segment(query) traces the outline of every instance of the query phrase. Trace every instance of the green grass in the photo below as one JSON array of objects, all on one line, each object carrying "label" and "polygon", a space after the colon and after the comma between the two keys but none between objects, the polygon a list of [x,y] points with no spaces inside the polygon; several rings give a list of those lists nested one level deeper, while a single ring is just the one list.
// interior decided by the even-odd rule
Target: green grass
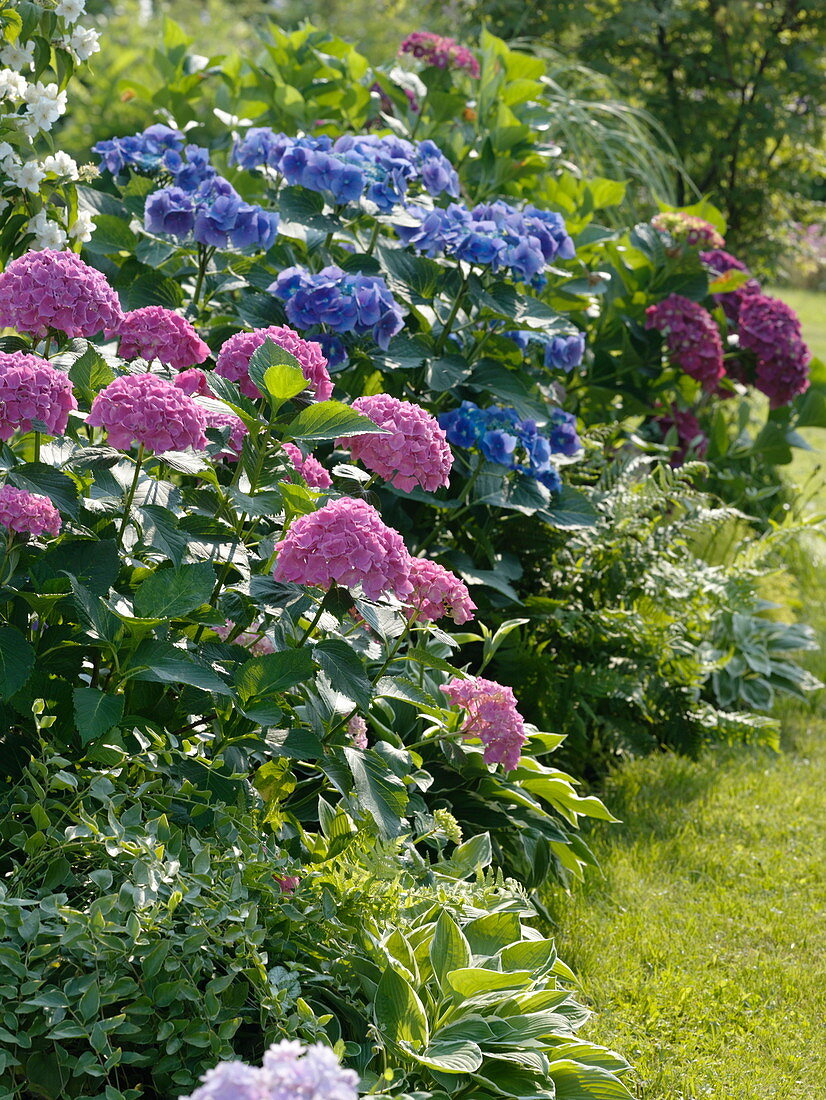
[{"label": "green grass", "polygon": [[826,1095],[826,832],[826,721],[797,716],[797,747],[781,755],[750,750],[711,752],[698,763],[666,755],[630,763],[608,786],[606,801],[627,824],[598,827],[592,837],[605,874],[553,900],[560,954],[579,973],[585,997],[597,1009],[586,1036],[623,1053],[636,1066],[631,1091],[647,1100],[812,1100]]}]

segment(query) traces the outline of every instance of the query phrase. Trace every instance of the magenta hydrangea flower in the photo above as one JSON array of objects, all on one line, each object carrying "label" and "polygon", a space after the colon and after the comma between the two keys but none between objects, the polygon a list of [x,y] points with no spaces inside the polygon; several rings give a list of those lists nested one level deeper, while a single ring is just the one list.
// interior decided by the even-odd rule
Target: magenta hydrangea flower
[{"label": "magenta hydrangea flower", "polygon": [[399,55],[410,54],[428,65],[443,69],[463,70],[476,79],[480,76],[480,67],[477,59],[470,49],[461,45],[453,38],[440,36],[431,32],[413,32],[404,39],[398,51]]},{"label": "magenta hydrangea flower", "polygon": [[120,337],[119,355],[126,359],[142,358],[148,360],[157,359],[161,362],[179,371],[204,361],[209,354],[209,347],[198,335],[190,322],[174,311],[160,306],[148,306],[125,313],[117,328],[112,334]]},{"label": "magenta hydrangea flower", "polygon": [[[218,453],[217,458],[224,458],[234,461],[240,457],[244,438],[248,433],[248,429],[242,420],[228,409],[224,410],[213,410],[198,404],[205,421],[205,428],[230,429],[227,449]],[[187,396],[213,396],[206,376],[203,371],[191,369],[182,372],[173,379],[173,385]]]},{"label": "magenta hydrangea flower", "polygon": [[289,894],[294,892],[300,883],[300,876],[274,876],[274,880],[282,892]]},{"label": "magenta hydrangea flower", "polygon": [[203,449],[206,444],[204,412],[193,399],[184,393],[172,383],[147,373],[117,378],[95,397],[87,421],[88,425],[106,428],[109,442],[113,447],[130,448],[134,440],[148,451],[158,453],[170,450]]},{"label": "magenta hydrangea flower", "polygon": [[305,339],[288,326],[272,326],[247,333],[243,332],[233,335],[221,347],[216,362],[216,372],[232,381],[237,382],[242,393],[251,398],[262,397],[261,393],[249,377],[249,361],[255,351],[268,339],[295,357],[308,381],[308,388],[317,401],[327,401],[333,393],[333,386],[327,368],[327,361],[318,342]]},{"label": "magenta hydrangea flower", "polygon": [[756,359],[754,386],[769,397],[772,409],[787,404],[797,395],[805,392],[809,385],[809,364],[811,354],[802,337],[802,332],[798,316],[785,302],[760,294],[754,294],[743,298],[739,315],[739,339],[741,348],[753,353]]},{"label": "magenta hydrangea flower", "polygon": [[655,418],[655,422],[660,429],[664,438],[672,428],[677,432],[677,445],[669,460],[671,466],[675,468],[684,465],[690,449],[695,457],[703,459],[708,451],[709,441],[694,414],[687,410],[682,410],[672,405],[666,415]]},{"label": "magenta hydrangea flower", "polygon": [[58,535],[62,522],[60,513],[47,497],[30,493],[5,484],[0,489],[0,524],[10,530],[18,533],[39,536],[45,532],[52,535]]},{"label": "magenta hydrangea flower", "polygon": [[[275,647],[271,640],[267,637],[259,623],[253,622],[248,629],[235,635],[232,640],[233,644],[249,649],[252,654],[259,656],[275,653]],[[211,629],[225,642],[235,629],[236,624],[230,620],[226,620],[225,626],[215,626]]]},{"label": "magenta hydrangea flower", "polygon": [[279,553],[273,576],[276,580],[326,588],[335,583],[351,589],[359,585],[370,600],[391,591],[402,601],[413,591],[409,576],[409,554],[400,535],[384,524],[378,512],[363,500],[344,497],[330,502],[315,512],[296,519],[275,548]]},{"label": "magenta hydrangea flower", "polygon": [[194,368],[183,371],[174,378],[174,385],[189,396],[213,396],[206,374],[202,371]]},{"label": "magenta hydrangea flower", "polygon": [[336,445],[348,449],[354,461],[360,460],[370,470],[404,491],[409,491],[418,485],[430,492],[448,484],[453,455],[444,431],[433,416],[416,404],[400,400],[384,393],[357,398],[352,407],[386,430],[388,434],[360,436],[336,440]]},{"label": "magenta hydrangea flower", "polygon": [[[760,293],[760,284],[756,279],[750,278],[746,283],[730,291],[714,293],[713,298],[716,304],[721,306],[728,320],[736,323],[744,296]],[[748,267],[742,261],[720,248],[700,252],[700,260],[714,279],[719,278],[731,270],[750,274]]]},{"label": "magenta hydrangea flower", "polygon": [[358,1100],[359,1078],[355,1071],[342,1068],[333,1050],[320,1043],[305,1047],[295,1041],[285,1040],[272,1046],[264,1055],[263,1066],[269,1090],[269,1100],[350,1100]]},{"label": "magenta hydrangea flower", "polygon": [[72,337],[91,337],[102,331],[116,329],[122,315],[117,295],[100,272],[86,264],[73,252],[45,250],[29,252],[11,261],[0,276],[0,329],[6,326],[42,339],[51,330],[61,331]]},{"label": "magenta hydrangea flower", "polygon": [[283,448],[297,472],[304,479],[308,486],[319,489],[324,489],[332,486],[332,479],[329,473],[312,454],[304,456],[298,447],[292,443],[283,443]]},{"label": "magenta hydrangea flower", "polygon": [[665,334],[670,357],[678,366],[708,389],[713,389],[725,373],[722,342],[718,328],[708,311],[694,301],[674,293],[662,301],[646,309],[646,329],[656,328]]},{"label": "magenta hydrangea flower", "polygon": [[25,432],[33,431],[32,420],[38,420],[45,424],[50,435],[61,436],[66,428],[69,412],[77,408],[69,376],[38,356],[20,352],[0,353],[0,439],[7,441],[16,431]]},{"label": "magenta hydrangea flower", "polygon": [[518,710],[512,689],[481,677],[471,677],[466,679],[455,678],[440,688],[452,703],[465,709],[467,716],[461,728],[462,736],[479,738],[484,744],[484,758],[487,763],[501,763],[506,771],[517,767],[525,737],[524,721]]},{"label": "magenta hydrangea flower", "polygon": [[367,727],[366,722],[362,717],[355,715],[349,721],[347,727],[348,734],[354,746],[362,751],[368,749]]},{"label": "magenta hydrangea flower", "polygon": [[418,621],[434,621],[449,615],[458,626],[473,619],[476,606],[471,599],[466,585],[453,573],[435,562],[420,558],[410,558],[410,580],[413,586],[413,592],[407,601],[410,605],[409,616],[415,616]]},{"label": "magenta hydrangea flower", "polygon": [[667,233],[673,240],[691,247],[701,246],[705,248],[722,249],[725,244],[725,240],[712,224],[697,216],[680,211],[658,213],[651,220],[651,225],[659,232]]}]

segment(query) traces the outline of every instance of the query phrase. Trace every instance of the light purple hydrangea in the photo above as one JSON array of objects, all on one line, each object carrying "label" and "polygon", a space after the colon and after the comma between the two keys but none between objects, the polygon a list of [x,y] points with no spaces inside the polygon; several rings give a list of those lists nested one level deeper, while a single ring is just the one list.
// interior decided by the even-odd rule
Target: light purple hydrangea
[{"label": "light purple hydrangea", "polygon": [[334,1052],[322,1043],[306,1046],[297,1041],[285,1040],[274,1045],[265,1053],[262,1067],[257,1068],[238,1061],[224,1062],[209,1070],[201,1079],[203,1083],[188,1097],[181,1100],[358,1100],[359,1076],[352,1070],[342,1068]]}]

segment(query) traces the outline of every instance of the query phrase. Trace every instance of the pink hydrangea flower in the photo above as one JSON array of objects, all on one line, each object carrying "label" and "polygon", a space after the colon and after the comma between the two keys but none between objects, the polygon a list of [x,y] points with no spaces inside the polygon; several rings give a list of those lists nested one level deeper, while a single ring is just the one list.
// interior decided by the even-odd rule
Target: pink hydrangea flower
[{"label": "pink hydrangea flower", "polygon": [[357,748],[365,751],[368,747],[367,728],[366,721],[361,717],[355,714],[348,723],[347,730],[353,744]]},{"label": "pink hydrangea flower", "polygon": [[0,276],[0,328],[7,327],[42,338],[51,330],[61,331],[72,337],[91,337],[102,331],[116,329],[122,315],[117,295],[100,272],[86,264],[73,252],[45,250],[29,252],[11,261]]},{"label": "pink hydrangea flower", "polygon": [[772,409],[787,404],[797,395],[806,391],[810,385],[808,364],[812,355],[802,337],[802,332],[798,316],[785,302],[756,293],[743,299],[739,315],[739,333],[740,347],[753,353],[756,359],[754,385],[769,397]]},{"label": "pink hydrangea flower", "polygon": [[[275,648],[273,644],[263,631],[259,623],[253,622],[248,630],[239,633],[231,640],[233,644],[249,649],[252,654],[259,656],[275,653]],[[216,626],[212,628],[219,638],[226,641],[231,633],[235,630],[235,623],[227,619],[224,626]]]},{"label": "pink hydrangea flower", "polygon": [[362,499],[340,498],[325,505],[316,512],[297,518],[275,548],[279,553],[273,576],[277,580],[327,588],[334,583],[350,588],[360,586],[370,600],[392,591],[402,601],[412,590],[409,574],[409,555],[399,534],[384,524],[378,512]]},{"label": "pink hydrangea flower", "polygon": [[308,486],[319,489],[324,489],[332,486],[332,479],[329,473],[313,455],[304,456],[298,447],[292,443],[284,443],[282,445],[292,464],[300,476],[303,477]]},{"label": "pink hydrangea flower", "polygon": [[656,418],[655,422],[660,429],[664,438],[672,428],[677,430],[677,446],[673,452],[669,461],[671,466],[675,468],[684,465],[690,449],[697,458],[704,458],[708,450],[709,440],[703,431],[698,420],[690,411],[671,406],[667,414]]},{"label": "pink hydrangea flower", "polygon": [[725,240],[712,224],[697,216],[680,211],[658,213],[651,220],[651,224],[657,231],[666,233],[674,240],[690,247],[702,246],[713,249],[723,249]]},{"label": "pink hydrangea flower", "polygon": [[[729,253],[720,248],[700,252],[700,260],[714,279],[718,278],[733,270],[749,274],[749,270],[744,263]],[[736,323],[744,296],[760,293],[760,283],[751,277],[746,283],[734,290],[712,294],[716,304],[721,306],[728,320]]]},{"label": "pink hydrangea flower", "polygon": [[274,876],[276,882],[283,893],[293,893],[300,883],[300,876]]},{"label": "pink hydrangea flower", "polygon": [[453,38],[440,36],[430,32],[413,32],[403,40],[399,49],[399,55],[410,54],[428,65],[443,69],[463,70],[476,79],[480,76],[479,62],[470,49],[461,45]]},{"label": "pink hydrangea flower", "polygon": [[202,371],[197,369],[187,369],[178,374],[174,380],[174,385],[189,396],[213,396],[206,374]]},{"label": "pink hydrangea flower", "polygon": [[413,586],[413,592],[407,601],[410,605],[409,616],[415,615],[418,621],[435,621],[449,614],[458,626],[473,619],[476,606],[471,599],[466,585],[453,573],[435,562],[420,558],[410,558],[410,579]]},{"label": "pink hydrangea flower", "polygon": [[86,424],[107,429],[109,443],[114,447],[130,448],[134,441],[143,445],[147,451],[158,453],[170,450],[203,449],[206,444],[204,430],[206,423],[204,412],[195,402],[172,383],[147,373],[117,378],[95,397]]},{"label": "pink hydrangea flower", "polygon": [[708,389],[713,389],[725,373],[722,342],[719,331],[711,315],[701,306],[692,300],[673,293],[662,301],[646,309],[646,329],[656,328],[665,334],[670,357],[678,366]]},{"label": "pink hydrangea flower", "polygon": [[69,412],[77,408],[69,376],[38,356],[20,352],[0,353],[0,439],[6,442],[16,431],[27,432],[32,430],[32,419],[38,420],[45,424],[50,435],[61,436],[66,428]]},{"label": "pink hydrangea flower", "polygon": [[400,400],[386,394],[356,398],[352,407],[388,432],[382,435],[367,435],[337,440],[337,445],[349,450],[354,461],[360,460],[370,470],[404,491],[409,491],[418,485],[430,492],[448,484],[453,456],[444,431],[433,416],[416,404]]},{"label": "pink hydrangea flower", "polygon": [[47,497],[30,493],[6,484],[0,488],[0,524],[14,532],[39,536],[45,532],[52,535],[58,535],[62,522],[60,514]]},{"label": "pink hydrangea flower", "polygon": [[484,758],[487,763],[502,763],[506,771],[517,767],[525,737],[524,721],[518,710],[512,689],[481,677],[472,677],[467,679],[455,678],[440,688],[452,703],[465,709],[467,716],[461,728],[462,736],[479,738],[484,744]]},{"label": "pink hydrangea flower", "polygon": [[112,334],[120,337],[119,355],[126,359],[142,358],[148,360],[155,359],[179,371],[204,361],[209,354],[209,347],[198,335],[190,322],[174,311],[160,306],[148,306],[125,313],[117,328]]},{"label": "pink hydrangea flower", "polygon": [[287,326],[271,326],[248,333],[242,332],[231,336],[221,347],[216,362],[216,372],[232,381],[237,382],[242,393],[251,398],[262,397],[261,393],[249,377],[249,361],[255,351],[268,339],[295,357],[308,381],[308,388],[317,401],[327,401],[334,390],[327,368],[327,361],[318,342],[303,339],[297,332]]}]

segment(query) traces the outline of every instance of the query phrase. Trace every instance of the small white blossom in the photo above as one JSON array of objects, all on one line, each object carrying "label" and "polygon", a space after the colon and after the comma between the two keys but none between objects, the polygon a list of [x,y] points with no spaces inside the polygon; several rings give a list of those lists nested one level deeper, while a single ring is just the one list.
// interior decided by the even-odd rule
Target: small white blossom
[{"label": "small white blossom", "polygon": [[48,131],[66,110],[67,95],[66,91],[59,91],[57,83],[44,84],[38,81],[27,86],[25,97],[27,105],[27,113],[23,122],[23,129],[31,138],[40,131]]},{"label": "small white blossom", "polygon": [[85,8],[86,0],[59,0],[54,12],[64,19],[67,24],[74,24],[85,12]]},{"label": "small white blossom", "polygon": [[27,81],[23,76],[9,68],[0,70],[0,99],[6,98],[19,100],[24,97],[27,86]]},{"label": "small white blossom", "polygon": [[15,148],[7,142],[0,142],[0,167],[4,171],[8,173],[10,165],[20,164]]},{"label": "small white blossom", "polygon": [[45,158],[41,164],[46,173],[52,173],[60,177],[69,179],[73,181],[79,179],[79,173],[77,163],[73,158],[63,151],[58,151],[56,154],[50,155]]},{"label": "small white blossom", "polygon": [[100,34],[92,28],[87,28],[77,25],[69,37],[63,39],[63,43],[67,49],[71,51],[77,61],[85,61],[100,49],[99,42]]},{"label": "small white blossom", "polygon": [[0,215],[2,215],[9,206],[10,204],[7,199],[0,198]]},{"label": "small white blossom", "polygon": [[84,243],[91,240],[95,225],[92,215],[87,212],[79,212],[75,221],[69,230],[69,237]]},{"label": "small white blossom", "polygon": [[56,223],[48,219],[44,208],[28,222],[27,231],[35,235],[35,240],[32,247],[38,250],[61,250],[65,245],[67,240],[65,231]]},{"label": "small white blossom", "polygon": [[16,42],[5,45],[0,51],[0,63],[7,67],[19,72],[33,68],[34,60],[34,42],[22,43]]},{"label": "small white blossom", "polygon": [[18,165],[13,164],[6,167],[6,171],[9,177],[16,186],[23,190],[27,190],[32,193],[38,193],[45,174],[40,165],[35,161],[31,161]]}]

